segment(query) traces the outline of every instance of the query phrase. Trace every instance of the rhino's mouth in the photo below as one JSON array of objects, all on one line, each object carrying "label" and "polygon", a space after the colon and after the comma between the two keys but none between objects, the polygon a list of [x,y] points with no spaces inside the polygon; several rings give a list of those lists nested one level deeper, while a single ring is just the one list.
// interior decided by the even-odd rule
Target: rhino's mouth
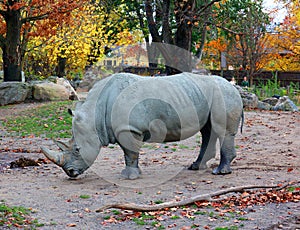
[{"label": "rhino's mouth", "polygon": [[75,178],[81,174],[83,174],[79,171],[74,169],[64,169],[64,170],[69,177],[74,178]]}]

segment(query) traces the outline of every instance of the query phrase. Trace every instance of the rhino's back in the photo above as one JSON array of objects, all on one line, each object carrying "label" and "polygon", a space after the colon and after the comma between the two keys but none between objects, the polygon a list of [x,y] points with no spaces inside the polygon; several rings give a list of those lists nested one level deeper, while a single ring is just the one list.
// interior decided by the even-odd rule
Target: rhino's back
[{"label": "rhino's back", "polygon": [[[108,119],[107,123],[113,132],[111,135],[128,130],[146,136],[150,132],[153,141],[174,140],[183,139],[192,135],[198,131],[206,123],[209,113],[209,104],[211,100],[211,95],[205,95],[199,87],[199,83],[194,81],[189,75],[185,74],[155,78],[134,76],[125,74],[119,74],[115,80],[114,84],[110,85],[110,91],[118,88],[118,95],[107,94],[110,98],[108,103],[106,116]],[[166,139],[162,139],[162,132]]]},{"label": "rhino's back", "polygon": [[[98,134],[101,141],[104,145],[115,141],[115,135],[116,129],[123,130],[129,129],[138,132],[143,132],[148,130],[151,125],[151,121],[156,127],[163,123],[171,138],[176,139],[180,133],[179,139],[182,139],[182,135],[189,136],[195,132],[199,131],[207,121],[211,105],[214,100],[224,100],[221,98],[214,98],[214,90],[217,88],[223,92],[225,99],[225,103],[234,108],[234,104],[230,100],[236,97],[233,87],[229,82],[219,77],[184,73],[172,76],[158,77],[142,77],[137,75],[125,73],[118,73],[98,82],[89,93],[87,100],[95,101],[95,121]],[[157,124],[152,121],[162,121]]]}]

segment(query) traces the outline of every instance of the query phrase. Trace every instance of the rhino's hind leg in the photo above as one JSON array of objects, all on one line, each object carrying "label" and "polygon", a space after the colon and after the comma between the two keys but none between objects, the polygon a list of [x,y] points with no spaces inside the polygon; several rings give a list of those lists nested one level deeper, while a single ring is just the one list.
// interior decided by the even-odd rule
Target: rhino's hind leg
[{"label": "rhino's hind leg", "polygon": [[138,168],[126,166],[125,169],[122,170],[121,175],[123,178],[128,179],[133,179],[131,180],[139,178],[141,174],[141,172],[140,168]]},{"label": "rhino's hind leg", "polygon": [[230,164],[235,157],[236,157],[236,153],[235,149],[234,142],[235,135],[226,135],[223,142],[222,141],[221,150],[221,156],[220,163],[218,167],[214,169],[212,173],[216,175],[219,174],[230,174],[232,171],[230,167]]},{"label": "rhino's hind leg", "polygon": [[123,132],[118,135],[118,142],[124,153],[125,163],[126,166],[124,170],[122,170],[121,175],[123,178],[130,179],[136,179],[140,177],[141,173],[141,171],[138,164],[139,158],[139,151],[142,144],[141,140],[143,140],[141,136],[135,133],[129,132]]},{"label": "rhino's hind leg", "polygon": [[132,151],[122,147],[122,148],[124,152],[125,162],[126,166],[125,169],[122,170],[121,175],[123,178],[130,179],[136,179],[140,177],[141,173],[141,171],[138,165],[139,152]]},{"label": "rhino's hind leg", "polygon": [[215,157],[216,152],[216,148],[217,136],[213,130],[211,129],[211,125],[210,121],[208,121],[205,126],[201,129],[202,141],[200,152],[195,162],[194,161],[188,169],[191,170],[207,169],[207,165],[206,163],[211,159]]}]

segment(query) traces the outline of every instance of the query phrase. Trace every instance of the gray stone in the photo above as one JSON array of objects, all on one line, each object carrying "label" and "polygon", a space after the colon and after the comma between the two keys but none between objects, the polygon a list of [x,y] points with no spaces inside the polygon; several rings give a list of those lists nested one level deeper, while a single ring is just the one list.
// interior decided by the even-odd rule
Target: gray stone
[{"label": "gray stone", "polygon": [[63,86],[68,90],[69,94],[69,99],[74,100],[79,100],[79,97],[74,89],[71,85],[69,81],[63,78],[57,78],[56,84],[57,83],[58,85],[62,85]]},{"label": "gray stone", "polygon": [[43,83],[35,84],[33,87],[33,99],[41,101],[50,101],[65,100],[69,100],[69,93],[67,89],[64,86],[60,85],[50,82],[45,82]]},{"label": "gray stone", "polygon": [[4,77],[4,72],[2,71],[0,71],[0,81],[3,81]]},{"label": "gray stone", "polygon": [[273,97],[271,98],[267,98],[262,101],[263,102],[267,103],[273,106],[275,106],[277,104],[278,100],[277,98]]},{"label": "gray stone", "polygon": [[109,76],[109,74],[104,72],[100,70],[94,69],[90,69],[88,70],[87,70],[83,77],[83,79],[81,80],[77,89],[77,91],[84,91],[86,92],[90,90],[93,86],[96,83],[100,80],[108,76]]},{"label": "gray stone", "polygon": [[277,103],[272,109],[272,110],[279,111],[277,110],[287,111],[291,111],[295,112],[299,111],[297,107],[293,102],[293,101],[290,100],[288,96],[282,96],[284,97],[280,97]]},{"label": "gray stone", "polygon": [[269,104],[269,103],[261,101],[258,101],[258,105],[257,108],[263,110],[271,110],[272,109],[272,105]]},{"label": "gray stone", "polygon": [[234,85],[238,90],[242,98],[243,102],[244,108],[253,109],[258,107],[258,97],[256,95],[245,90],[241,87],[237,85]]},{"label": "gray stone", "polygon": [[12,104],[24,102],[30,93],[31,89],[29,85],[25,83],[19,82],[4,82],[0,83],[0,104],[1,106],[9,104]]}]

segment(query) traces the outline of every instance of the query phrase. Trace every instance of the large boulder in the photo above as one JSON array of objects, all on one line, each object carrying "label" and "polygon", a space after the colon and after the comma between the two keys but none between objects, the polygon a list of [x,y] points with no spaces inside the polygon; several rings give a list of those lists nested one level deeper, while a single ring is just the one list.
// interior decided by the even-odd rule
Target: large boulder
[{"label": "large boulder", "polygon": [[273,106],[270,104],[266,102],[262,101],[258,101],[258,105],[257,108],[261,110],[271,110]]},{"label": "large boulder", "polygon": [[299,111],[297,107],[293,102],[293,101],[290,100],[288,96],[282,96],[284,97],[280,97],[278,101],[274,107],[271,109],[277,111],[277,110],[288,111],[292,111],[294,112]]},{"label": "large boulder", "polygon": [[274,97],[270,97],[272,98],[267,98],[262,101],[262,102],[267,103],[273,106],[275,106],[278,102],[278,98]]},{"label": "large boulder", "polygon": [[12,104],[24,102],[30,93],[31,89],[29,85],[25,83],[19,82],[4,82],[0,83],[0,104],[1,106],[9,104]]},{"label": "large boulder", "polygon": [[3,81],[4,77],[4,72],[2,71],[0,71],[0,81]]},{"label": "large boulder", "polygon": [[58,85],[62,85],[63,86],[68,90],[69,94],[69,99],[74,100],[79,100],[79,97],[76,92],[72,86],[69,81],[63,78],[57,78],[56,82]]},{"label": "large boulder", "polygon": [[33,85],[33,98],[34,100],[45,101],[54,101],[65,100],[69,100],[69,91],[64,86],[50,82],[42,82],[44,83],[40,83]]},{"label": "large boulder", "polygon": [[77,92],[86,92],[90,90],[93,86],[95,83],[104,78],[110,75],[110,74],[105,72],[101,70],[90,68],[92,69],[87,70],[84,75],[82,80],[80,82],[77,89]]},{"label": "large boulder", "polygon": [[243,103],[244,107],[245,108],[249,109],[253,109],[258,107],[258,103],[259,101],[257,96],[256,95],[245,90],[241,87],[237,85],[234,86],[238,89],[238,90],[242,98]]}]

